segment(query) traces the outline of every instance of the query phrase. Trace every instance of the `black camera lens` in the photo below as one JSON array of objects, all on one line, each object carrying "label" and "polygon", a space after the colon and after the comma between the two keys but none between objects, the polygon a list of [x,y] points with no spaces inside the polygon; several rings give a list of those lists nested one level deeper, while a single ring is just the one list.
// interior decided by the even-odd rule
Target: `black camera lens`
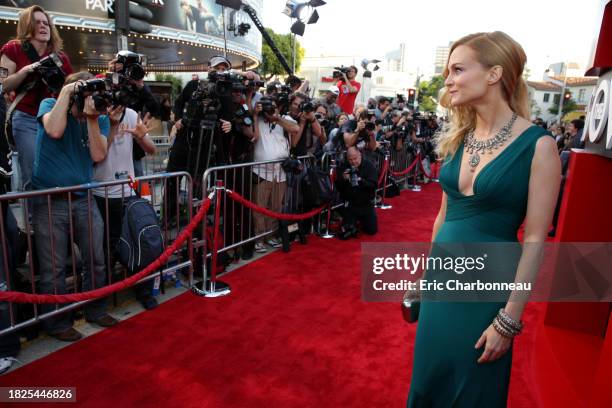
[{"label": "black camera lens", "polygon": [[315,108],[314,103],[313,103],[310,101],[305,101],[307,102],[302,102],[302,104],[300,106],[300,110],[303,112],[307,113],[314,112]]},{"label": "black camera lens", "polygon": [[371,122],[367,122],[365,125],[365,130],[368,131],[374,131],[376,126],[375,123]]}]

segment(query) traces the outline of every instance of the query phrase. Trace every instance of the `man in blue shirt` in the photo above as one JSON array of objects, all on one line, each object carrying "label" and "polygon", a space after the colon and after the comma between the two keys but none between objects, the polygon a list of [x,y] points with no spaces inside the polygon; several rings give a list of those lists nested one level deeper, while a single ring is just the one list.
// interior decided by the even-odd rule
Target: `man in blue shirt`
[{"label": "man in blue shirt", "polygon": [[[72,186],[92,182],[93,164],[104,159],[107,149],[106,138],[109,134],[110,124],[108,117],[96,111],[93,98],[87,95],[82,108],[72,101],[79,88],[80,83],[93,77],[89,72],[81,72],[69,76],[57,99],[49,98],[41,102],[38,115],[38,131],[32,181],[34,189]],[[104,227],[99,211],[93,200],[88,200],[85,190],[68,193],[57,193],[35,199],[32,219],[41,274],[40,293],[62,294],[66,292],[66,264],[72,242],[76,243],[81,255],[83,270],[83,292],[107,285],[102,244]],[[72,325],[68,314],[45,319],[45,328],[50,335],[62,341],[75,341],[83,337]],[[85,305],[85,319],[104,327],[114,326],[118,321],[106,313],[105,299],[99,299]],[[42,312],[50,312],[56,305],[42,305]],[[76,265],[74,256],[72,262]]]}]

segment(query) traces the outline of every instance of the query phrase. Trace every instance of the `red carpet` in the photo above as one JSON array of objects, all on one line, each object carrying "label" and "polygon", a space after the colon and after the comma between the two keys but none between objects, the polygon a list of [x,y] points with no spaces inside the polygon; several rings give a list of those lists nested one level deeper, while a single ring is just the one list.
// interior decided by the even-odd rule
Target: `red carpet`
[{"label": "red carpet", "polygon": [[[360,240],[346,242],[310,237],[308,246],[294,244],[290,253],[276,252],[225,277],[234,290],[229,297],[208,300],[187,293],[164,304],[154,311],[141,314],[0,378],[0,386],[76,386],[78,406],[121,407],[404,407],[408,391],[415,326],[403,322],[398,304],[364,303],[360,300]],[[379,211],[380,231],[374,241],[429,241],[441,194],[438,184],[430,184],[419,193],[404,191],[400,197],[388,200],[393,206],[393,210]],[[540,316],[540,306],[530,304],[526,313],[527,329],[516,341],[510,402],[512,408],[538,406],[530,369],[533,328]]]}]

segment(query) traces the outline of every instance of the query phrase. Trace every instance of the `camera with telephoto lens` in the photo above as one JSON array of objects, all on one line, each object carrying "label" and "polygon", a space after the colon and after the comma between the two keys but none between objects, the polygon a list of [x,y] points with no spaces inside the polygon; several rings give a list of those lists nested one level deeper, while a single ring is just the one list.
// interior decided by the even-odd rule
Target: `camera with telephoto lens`
[{"label": "camera with telephoto lens", "polygon": [[256,90],[265,87],[265,83],[264,81],[256,80],[248,80],[246,85],[249,89],[253,89]]},{"label": "camera with telephoto lens", "polygon": [[285,114],[287,112],[289,105],[290,96],[292,93],[292,88],[287,85],[281,85],[277,87],[277,92],[274,96],[278,107],[281,114]]},{"label": "camera with telephoto lens", "polygon": [[208,74],[208,81],[215,84],[215,92],[218,97],[223,97],[231,95],[231,93],[236,92],[244,93],[247,88],[244,84],[245,78],[244,76],[231,72],[225,72],[221,73],[213,71]]},{"label": "camera with telephoto lens", "polygon": [[112,105],[115,106],[125,106],[123,107],[132,106],[138,104],[140,100],[140,94],[137,87],[128,76],[120,73],[107,73],[105,79],[112,94]]},{"label": "camera with telephoto lens", "polygon": [[350,183],[352,187],[358,187],[359,185],[359,181],[358,168],[354,167],[350,167],[349,172],[349,177]]},{"label": "camera with telephoto lens", "polygon": [[348,76],[349,71],[350,73],[351,67],[346,67],[342,66],[340,67],[334,67],[334,70],[332,75],[333,79],[339,80],[344,79],[344,74]]},{"label": "camera with telephoto lens", "polygon": [[113,105],[113,96],[110,87],[109,82],[105,79],[94,78],[79,84],[74,95],[74,101],[79,111],[83,112],[84,108],[85,100],[88,96],[92,96],[96,111],[100,113],[106,113],[108,108]]},{"label": "camera with telephoto lens", "polygon": [[304,112],[305,113],[309,113],[314,112],[315,108],[315,106],[313,102],[308,100],[303,102],[300,105],[300,111]]},{"label": "camera with telephoto lens", "polygon": [[35,68],[35,72],[52,93],[58,93],[64,85],[65,78],[65,74],[62,68],[63,63],[60,57],[56,53],[52,53],[44,58],[42,58],[38,61],[39,65]]},{"label": "camera with telephoto lens", "polygon": [[275,102],[272,98],[265,96],[260,99],[258,103],[261,104],[262,110],[262,112],[269,115],[273,115],[275,113],[276,109],[276,104]]},{"label": "camera with telephoto lens", "polygon": [[142,80],[145,77],[146,73],[143,66],[144,62],[144,56],[130,51],[120,51],[116,56],[116,63],[122,64],[122,69],[118,72],[124,75],[130,79],[138,81]]},{"label": "camera with telephoto lens", "polygon": [[329,121],[323,114],[319,113],[315,113],[315,118],[319,123],[322,127],[327,128],[329,124]]}]

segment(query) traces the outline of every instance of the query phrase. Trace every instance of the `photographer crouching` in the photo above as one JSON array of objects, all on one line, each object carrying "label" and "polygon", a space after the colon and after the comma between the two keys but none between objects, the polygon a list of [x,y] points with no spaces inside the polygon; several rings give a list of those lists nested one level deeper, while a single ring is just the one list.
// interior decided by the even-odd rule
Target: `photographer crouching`
[{"label": "photographer crouching", "polygon": [[348,203],[341,209],[342,221],[342,232],[339,236],[340,239],[346,240],[357,235],[358,231],[356,224],[358,220],[361,224],[363,232],[369,235],[373,235],[377,233],[377,218],[374,207],[375,193],[378,180],[378,172],[375,166],[368,159],[363,159],[360,151],[354,147],[350,147],[347,151],[347,161],[340,166],[336,185],[342,199]]},{"label": "photographer crouching", "polygon": [[[49,98],[42,101],[38,115],[38,133],[36,141],[36,159],[34,163],[32,182],[34,189],[43,189],[72,186],[93,182],[93,164],[102,161],[107,155],[107,138],[110,133],[110,122],[106,114],[107,106],[103,99],[94,99],[87,83],[93,76],[88,72],[80,72],[69,76],[57,99]],[[83,260],[83,291],[106,286],[106,279],[103,248],[99,243],[103,241],[104,225],[97,206],[89,205],[87,192],[80,192],[52,194],[48,202],[47,197],[37,197],[34,201],[32,217],[41,275],[40,292],[44,294],[64,294],[66,290],[66,275],[69,244],[72,236],[79,249]],[[68,313],[44,320],[44,324],[48,334],[62,341],[76,341],[83,336],[73,328]],[[106,313],[106,299],[99,299],[87,304],[84,308],[86,320],[104,327],[116,325],[118,321]],[[42,312],[49,312],[56,308],[53,304],[41,305]]]}]

